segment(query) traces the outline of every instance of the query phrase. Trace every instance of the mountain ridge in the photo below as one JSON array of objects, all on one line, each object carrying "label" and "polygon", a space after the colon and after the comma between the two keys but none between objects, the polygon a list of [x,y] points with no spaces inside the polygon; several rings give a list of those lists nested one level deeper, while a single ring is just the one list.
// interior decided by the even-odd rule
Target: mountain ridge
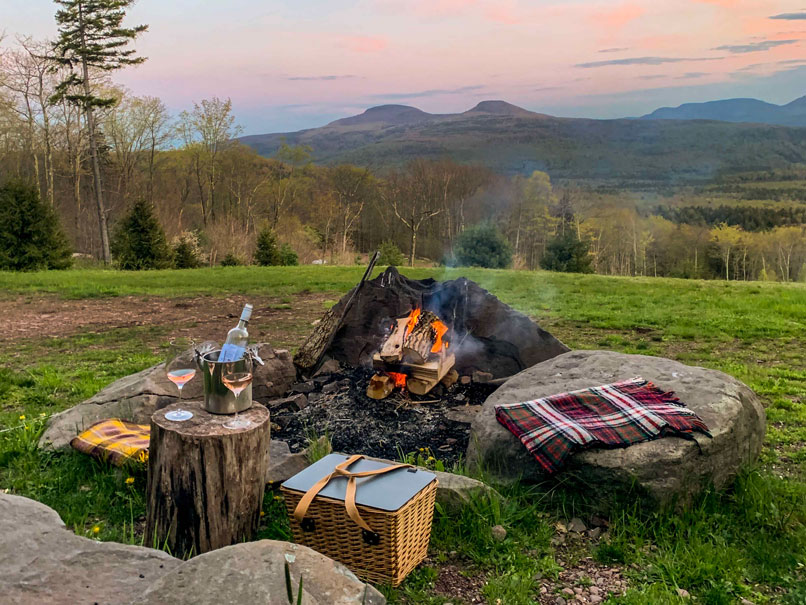
[{"label": "mountain ridge", "polygon": [[[451,158],[458,162],[482,164],[501,174],[528,174],[536,170],[547,171],[552,178],[594,182],[642,181],[653,182],[690,182],[706,180],[719,173],[785,168],[794,164],[806,164],[806,128],[753,123],[736,123],[728,121],[633,118],[602,120],[583,118],[561,118],[530,111],[503,101],[483,101],[463,113],[431,114],[409,105],[384,105],[370,108],[361,114],[334,121],[324,126],[295,132],[245,136],[238,139],[266,156],[271,156],[284,144],[311,146],[314,161],[321,164],[352,163],[381,171],[401,166],[417,157],[436,159]],[[806,111],[806,100],[799,99],[789,104],[794,113],[802,106]]]},{"label": "mountain ridge", "polygon": [[699,103],[686,103],[676,107],[662,107],[640,118],[648,120],[713,120],[730,122],[759,123],[787,126],[806,127],[806,95],[786,104],[778,105],[751,98],[738,98],[718,100]]}]

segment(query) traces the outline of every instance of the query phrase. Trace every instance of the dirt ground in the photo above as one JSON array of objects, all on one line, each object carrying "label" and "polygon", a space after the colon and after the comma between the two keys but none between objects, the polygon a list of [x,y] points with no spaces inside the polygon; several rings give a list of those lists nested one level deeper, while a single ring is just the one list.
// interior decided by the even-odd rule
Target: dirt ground
[{"label": "dirt ground", "polygon": [[3,328],[0,332],[0,346],[24,339],[65,337],[88,333],[97,333],[123,328],[150,326],[167,328],[169,338],[185,337],[200,342],[208,339],[221,341],[237,319],[245,302],[253,304],[254,308],[250,330],[253,338],[270,342],[276,346],[298,346],[310,330],[312,322],[320,318],[326,308],[326,300],[333,300],[333,295],[307,293],[283,299],[263,296],[197,297],[181,297],[133,296],[95,299],[67,300],[51,295],[32,295],[0,298],[0,312]]}]

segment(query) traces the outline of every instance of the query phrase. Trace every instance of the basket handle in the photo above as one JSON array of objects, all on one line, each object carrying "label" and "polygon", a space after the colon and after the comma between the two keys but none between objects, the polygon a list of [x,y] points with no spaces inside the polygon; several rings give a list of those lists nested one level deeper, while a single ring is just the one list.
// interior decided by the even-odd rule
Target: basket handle
[{"label": "basket handle", "polygon": [[402,468],[415,468],[409,464],[396,464],[378,469],[359,472],[352,472],[348,470],[349,466],[365,457],[362,455],[353,455],[345,461],[336,466],[331,474],[325,476],[312,486],[303,496],[295,508],[293,515],[296,520],[301,523],[307,513],[309,506],[321,490],[335,477],[344,477],[348,478],[345,497],[345,506],[348,516],[360,527],[368,532],[375,533],[360,515],[355,502],[357,485],[356,478],[378,475]]}]

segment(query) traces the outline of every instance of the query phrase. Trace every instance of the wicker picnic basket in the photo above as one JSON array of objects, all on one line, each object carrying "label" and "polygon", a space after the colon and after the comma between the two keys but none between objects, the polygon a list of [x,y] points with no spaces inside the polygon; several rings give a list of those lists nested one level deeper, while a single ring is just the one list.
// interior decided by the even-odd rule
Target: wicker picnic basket
[{"label": "wicker picnic basket", "polygon": [[437,484],[435,474],[407,465],[390,465],[365,459],[361,456],[348,457],[332,453],[281,485],[295,542],[309,547],[342,563],[363,580],[397,586],[427,555],[432,523]]}]

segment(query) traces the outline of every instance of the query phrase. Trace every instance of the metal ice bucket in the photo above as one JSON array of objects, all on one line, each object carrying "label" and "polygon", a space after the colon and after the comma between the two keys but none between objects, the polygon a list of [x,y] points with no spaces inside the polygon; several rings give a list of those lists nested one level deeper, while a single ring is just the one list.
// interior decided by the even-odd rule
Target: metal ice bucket
[{"label": "metal ice bucket", "polygon": [[221,363],[217,361],[221,350],[215,350],[207,353],[200,358],[197,357],[197,362],[203,375],[204,383],[204,404],[207,411],[214,414],[233,414],[244,411],[252,406],[252,386],[251,382],[237,397],[223,384],[222,378],[226,365],[229,372],[247,372],[246,363],[243,359],[235,362]]}]

